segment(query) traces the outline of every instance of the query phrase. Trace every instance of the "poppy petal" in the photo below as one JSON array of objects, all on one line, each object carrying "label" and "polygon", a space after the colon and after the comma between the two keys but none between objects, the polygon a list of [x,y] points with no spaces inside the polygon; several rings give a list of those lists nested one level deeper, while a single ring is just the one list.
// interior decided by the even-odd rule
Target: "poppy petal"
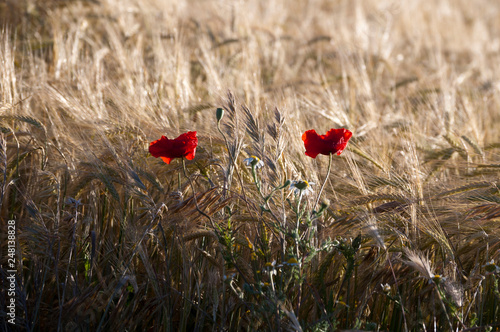
[{"label": "poppy petal", "polygon": [[197,142],[197,138],[196,136],[197,132],[195,131],[189,131],[191,132],[184,133],[180,135],[180,136],[173,140],[178,141],[189,141],[193,140]]},{"label": "poppy petal", "polygon": [[196,146],[194,149],[187,154],[185,156],[186,159],[189,160],[193,160],[195,156],[196,148]]},{"label": "poppy petal", "polygon": [[157,158],[161,156],[164,152],[164,151],[168,150],[169,146],[170,146],[169,141],[170,141],[167,137],[163,136],[161,138],[155,141],[151,142],[149,147],[149,151],[151,155]]},{"label": "poppy petal", "polygon": [[327,144],[329,153],[335,153],[338,155],[340,155],[346,147],[348,141],[352,136],[352,132],[344,128],[339,129],[332,129],[327,132],[325,136],[325,141]]},{"label": "poppy petal", "polygon": [[196,136],[196,131],[193,131],[182,134],[176,138],[171,140],[164,136],[163,136],[158,140],[151,142],[149,147],[149,151],[151,155],[157,158],[160,157],[165,163],[169,164],[172,159],[186,157],[186,159],[190,160],[194,159],[197,145],[198,145],[198,140]]},{"label": "poppy petal", "polygon": [[306,150],[305,154],[315,159],[318,154],[329,155],[333,153],[340,155],[345,148],[349,140],[352,136],[352,132],[344,128],[338,129],[331,129],[324,135],[318,135],[314,129],[309,130],[305,132],[302,136]]},{"label": "poppy petal", "polygon": [[317,158],[315,157],[322,152],[323,143],[320,136],[318,135],[314,129],[305,132],[302,136],[306,150],[305,154],[313,158]]},{"label": "poppy petal", "polygon": [[164,157],[160,157],[165,163],[170,164],[170,163],[172,159],[173,158]]}]

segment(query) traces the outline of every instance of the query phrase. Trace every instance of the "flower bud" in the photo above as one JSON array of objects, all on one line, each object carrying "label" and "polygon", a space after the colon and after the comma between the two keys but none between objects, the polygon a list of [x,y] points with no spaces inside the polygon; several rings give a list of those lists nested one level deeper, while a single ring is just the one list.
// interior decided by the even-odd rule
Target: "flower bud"
[{"label": "flower bud", "polygon": [[291,183],[291,181],[290,180],[286,180],[285,183],[279,188],[282,189],[288,187]]},{"label": "flower bud", "polygon": [[217,108],[216,111],[216,116],[217,122],[220,122],[224,115],[224,109],[222,108]]}]

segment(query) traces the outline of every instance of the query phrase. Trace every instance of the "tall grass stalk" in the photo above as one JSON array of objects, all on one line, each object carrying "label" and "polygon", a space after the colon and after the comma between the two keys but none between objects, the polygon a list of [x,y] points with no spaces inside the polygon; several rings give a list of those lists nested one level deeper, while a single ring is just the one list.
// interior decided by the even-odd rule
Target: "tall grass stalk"
[{"label": "tall grass stalk", "polygon": [[[429,0],[398,2],[387,0],[341,1],[219,1],[123,0],[81,1],[31,0],[0,3],[0,162],[0,304],[0,329],[78,331],[116,330],[201,331],[209,330],[318,331],[340,330],[407,331],[487,330],[500,322],[498,279],[500,274],[500,189],[500,123],[499,3],[495,1]],[[354,133],[341,157],[324,163],[307,157],[301,136],[308,128],[324,133],[332,128],[347,128]],[[148,144],[162,136],[175,137],[186,131],[197,131],[199,142],[194,160],[165,163],[149,155]],[[16,327],[6,322],[8,244],[7,221],[16,222]],[[316,196],[303,194],[310,183],[321,184]],[[259,157],[259,167],[245,167],[245,159]]]}]

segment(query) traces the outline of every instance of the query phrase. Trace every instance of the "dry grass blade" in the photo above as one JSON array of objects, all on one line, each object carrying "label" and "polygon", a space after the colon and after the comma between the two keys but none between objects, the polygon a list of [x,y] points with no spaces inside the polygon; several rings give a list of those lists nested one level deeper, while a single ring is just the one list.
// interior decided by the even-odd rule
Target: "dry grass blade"
[{"label": "dry grass blade", "polygon": [[470,211],[470,217],[481,216],[481,219],[486,220],[499,218],[500,216],[500,204],[483,204],[473,207]]},{"label": "dry grass blade", "polygon": [[461,138],[468,144],[472,147],[477,154],[483,156],[484,154],[483,150],[481,148],[477,143],[467,136],[466,135],[462,135]]},{"label": "dry grass blade", "polygon": [[496,183],[486,182],[480,182],[478,183],[474,183],[456,188],[454,189],[443,192],[436,195],[438,197],[443,198],[475,190],[479,189],[496,187]]},{"label": "dry grass blade", "polygon": [[23,115],[7,115],[5,116],[0,116],[0,120],[4,119],[7,120],[15,120],[30,124],[38,128],[44,128],[44,127],[41,122],[32,117]]},{"label": "dry grass blade", "polygon": [[423,253],[408,249],[406,249],[405,254],[407,259],[403,262],[415,270],[419,272],[421,276],[428,280],[430,280],[434,275],[434,270],[431,262],[428,256],[424,255]]},{"label": "dry grass blade", "polygon": [[409,200],[405,197],[400,195],[386,194],[377,194],[375,195],[371,195],[364,197],[359,198],[353,201],[352,204],[355,205],[363,205],[383,200],[387,200],[399,202],[404,204],[408,204]]},{"label": "dry grass blade", "polygon": [[208,237],[217,238],[217,236],[213,231],[207,230],[202,230],[200,231],[196,231],[183,236],[182,241],[185,242],[191,241],[194,240],[205,237]]},{"label": "dry grass blade", "polygon": [[[99,1],[0,1],[0,8],[0,132],[0,247],[4,265],[15,258],[17,326],[8,325],[6,311],[0,320],[7,329],[88,331],[141,330],[198,331],[211,330],[320,331],[357,329],[386,331],[459,330],[495,325],[500,319],[498,283],[500,267],[499,115],[498,17],[500,2],[488,1],[419,0],[400,4],[390,0],[338,1],[167,1],[155,0]],[[301,135],[310,128],[322,133],[344,126],[355,133],[342,155],[333,157],[322,194],[318,191],[325,178],[327,156],[320,154],[314,159],[306,155]],[[178,148],[170,165],[150,155],[150,143],[162,136],[174,137],[196,130],[198,142],[193,160],[179,159],[186,154]],[[253,169],[243,160],[255,155],[264,163]],[[15,246],[12,242],[12,219],[15,223]]]},{"label": "dry grass blade", "polygon": [[350,145],[349,150],[367,160],[381,170],[385,172],[385,169],[374,159],[360,149],[352,145]]}]

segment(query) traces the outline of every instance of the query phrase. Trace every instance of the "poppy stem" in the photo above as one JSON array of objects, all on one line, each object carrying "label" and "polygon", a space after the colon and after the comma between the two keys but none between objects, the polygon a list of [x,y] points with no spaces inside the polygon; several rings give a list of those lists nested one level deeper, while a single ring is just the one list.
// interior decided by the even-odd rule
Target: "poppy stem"
[{"label": "poppy stem", "polygon": [[324,181],[319,192],[315,203],[313,207],[313,209],[315,209],[318,203],[321,196],[323,190],[325,186],[329,176],[331,170],[331,166],[333,157],[332,158],[333,154],[331,152],[329,155],[329,161],[327,173]]},{"label": "poppy stem", "polygon": [[189,182],[193,193],[193,197],[195,204],[196,209],[198,212],[209,220],[211,224],[214,228],[215,230],[215,225],[213,222],[212,218],[200,209],[198,204],[195,190],[194,185],[191,178],[188,176],[185,163],[185,159],[183,157],[182,159],[182,163],[184,176],[188,179]]}]

